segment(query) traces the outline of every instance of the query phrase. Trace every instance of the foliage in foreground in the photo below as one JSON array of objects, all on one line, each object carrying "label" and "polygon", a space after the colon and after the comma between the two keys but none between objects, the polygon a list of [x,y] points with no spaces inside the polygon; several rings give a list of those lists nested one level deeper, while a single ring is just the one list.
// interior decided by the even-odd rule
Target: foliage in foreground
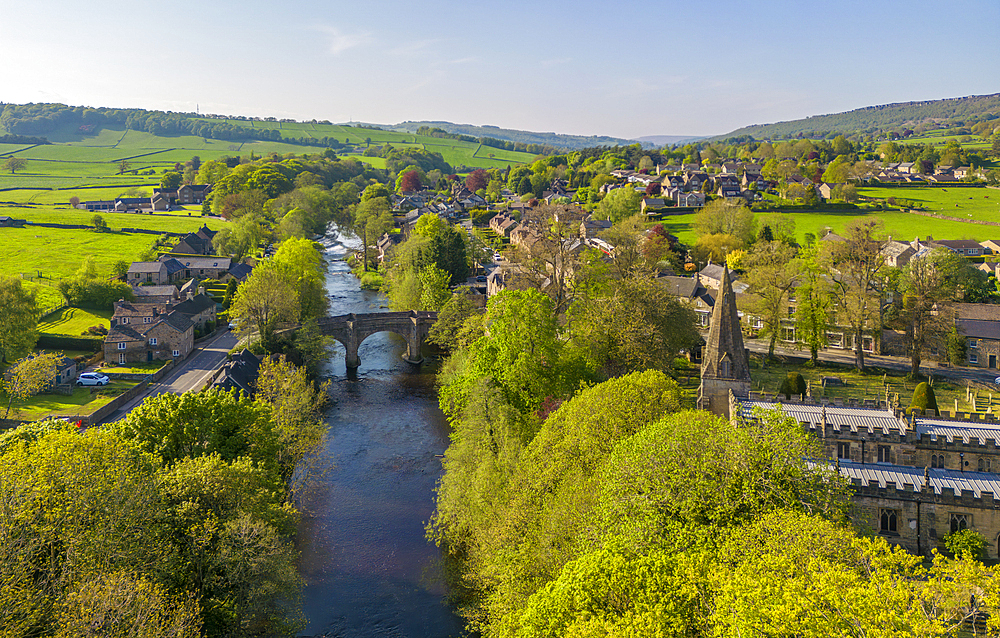
[{"label": "foliage in foreground", "polygon": [[280,359],[263,365],[261,394],[255,399],[215,391],[179,396],[166,394],[146,401],[117,425],[79,433],[72,426],[54,422],[24,426],[0,436],[0,494],[5,505],[0,515],[0,636],[73,636],[88,635],[170,637],[291,635],[302,626],[296,605],[300,589],[293,538],[297,513],[287,500],[295,464],[320,442],[319,397],[301,372]]},{"label": "foliage in foreground", "polygon": [[[508,391],[502,374],[480,373],[465,386],[461,402],[447,404],[454,429],[438,494],[438,507],[427,532],[447,551],[456,568],[461,607],[472,629],[490,637],[629,636],[942,636],[952,634],[963,622],[1000,602],[1000,588],[991,570],[965,554],[954,560],[937,556],[931,568],[920,567],[920,560],[880,539],[857,536],[846,521],[847,489],[838,473],[806,460],[822,456],[816,441],[791,420],[772,415],[751,424],[734,424],[705,412],[680,411],[678,386],[661,372],[651,370],[626,375],[581,391],[546,416],[523,409],[536,404]],[[459,349],[453,359],[476,355]],[[453,369],[444,379],[456,383]]]}]

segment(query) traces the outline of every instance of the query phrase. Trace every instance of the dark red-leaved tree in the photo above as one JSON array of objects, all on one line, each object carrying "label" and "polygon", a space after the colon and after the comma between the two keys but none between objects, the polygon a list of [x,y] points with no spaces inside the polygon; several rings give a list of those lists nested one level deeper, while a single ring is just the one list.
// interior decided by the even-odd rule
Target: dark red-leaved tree
[{"label": "dark red-leaved tree", "polygon": [[400,192],[415,192],[420,190],[422,185],[419,174],[416,170],[411,170],[404,173],[401,178],[400,187]]},{"label": "dark red-leaved tree", "polygon": [[483,169],[476,169],[467,176],[465,182],[466,186],[470,191],[475,192],[481,189],[485,189],[489,182],[489,173]]},{"label": "dark red-leaved tree", "polygon": [[662,184],[659,182],[651,182],[646,186],[645,191],[646,195],[650,196],[654,196],[659,195],[662,191]]}]

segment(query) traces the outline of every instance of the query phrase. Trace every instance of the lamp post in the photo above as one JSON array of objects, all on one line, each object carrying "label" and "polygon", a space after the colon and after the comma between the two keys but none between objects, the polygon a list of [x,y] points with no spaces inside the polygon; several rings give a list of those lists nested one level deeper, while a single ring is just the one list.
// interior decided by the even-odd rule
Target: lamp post
[{"label": "lamp post", "polygon": [[865,464],[865,448],[866,438],[862,436],[861,443],[861,456],[860,460],[861,464]]},{"label": "lamp post", "polygon": [[960,468],[963,473],[964,473],[964,467],[965,463],[964,460],[964,452],[960,452]]}]

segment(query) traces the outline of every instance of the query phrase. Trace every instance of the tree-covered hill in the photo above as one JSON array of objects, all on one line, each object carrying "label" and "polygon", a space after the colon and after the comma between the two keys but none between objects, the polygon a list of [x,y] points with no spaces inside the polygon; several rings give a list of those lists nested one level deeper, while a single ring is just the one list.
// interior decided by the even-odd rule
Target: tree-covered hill
[{"label": "tree-covered hill", "polygon": [[900,129],[914,129],[922,125],[969,126],[977,122],[1000,119],[1000,93],[989,95],[891,104],[866,107],[842,113],[814,116],[804,119],[743,127],[724,135],[720,135],[717,139],[736,138],[749,136],[759,140],[801,137],[815,138],[832,137],[838,134],[878,134]]},{"label": "tree-covered hill", "polygon": [[[633,140],[604,136],[585,136],[558,134],[549,132],[543,133],[501,128],[487,125],[481,126],[438,121],[405,121],[394,126],[393,129],[415,133],[421,128],[436,128],[451,134],[463,135],[478,139],[500,140],[527,145],[536,145],[547,146],[557,150],[572,150],[600,146],[626,146],[635,142]],[[485,142],[483,143],[493,147],[497,145]]]}]

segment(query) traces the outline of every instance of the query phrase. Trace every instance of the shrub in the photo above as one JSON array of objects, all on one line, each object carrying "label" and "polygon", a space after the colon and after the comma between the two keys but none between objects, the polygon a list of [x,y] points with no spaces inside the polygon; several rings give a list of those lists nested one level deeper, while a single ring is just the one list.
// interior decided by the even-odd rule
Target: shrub
[{"label": "shrub", "polygon": [[924,412],[931,410],[937,411],[938,409],[933,389],[927,382],[922,382],[916,386],[911,402],[910,406],[907,411],[908,412],[915,408],[919,408]]},{"label": "shrub", "polygon": [[960,559],[965,558],[980,560],[984,557],[984,552],[986,541],[984,537],[977,531],[970,529],[963,529],[947,535],[943,538],[946,548],[951,554]]},{"label": "shrub", "polygon": [[779,394],[784,394],[787,400],[794,396],[800,396],[805,394],[807,390],[805,381],[802,375],[797,372],[789,372],[779,388]]}]

